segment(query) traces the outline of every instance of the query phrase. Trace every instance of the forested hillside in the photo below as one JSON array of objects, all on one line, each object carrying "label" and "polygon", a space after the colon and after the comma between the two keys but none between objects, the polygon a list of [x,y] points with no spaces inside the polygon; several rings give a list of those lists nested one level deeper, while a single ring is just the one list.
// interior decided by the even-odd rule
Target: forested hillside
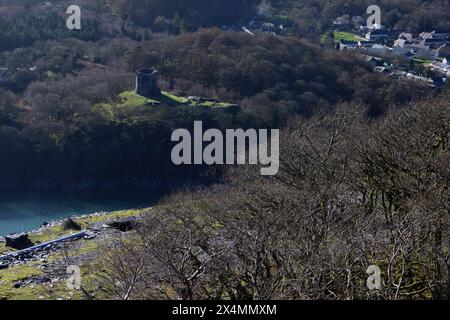
[{"label": "forested hillside", "polygon": [[[380,0],[382,27],[366,25],[368,0],[80,0],[81,30],[68,30],[67,0],[0,0],[0,192],[5,191],[0,202],[0,219],[13,219],[23,211],[20,227],[40,225],[46,205],[39,195],[31,200],[21,198],[23,189],[45,193],[52,189],[65,196],[76,188],[88,193],[120,187],[130,191],[144,186],[146,196],[158,188],[157,200],[163,192],[166,197],[152,208],[99,213],[58,222],[45,222],[42,228],[27,235],[0,238],[0,299],[118,299],[231,300],[305,299],[344,300],[450,299],[449,139],[450,135],[450,4],[448,0]],[[196,121],[202,121],[202,129],[215,133],[214,157],[219,158],[239,139],[246,146],[232,149],[224,164],[174,165],[172,134],[179,129],[193,141],[184,155],[205,157],[201,145],[214,139],[193,132]],[[260,176],[259,165],[230,165],[249,150],[260,149],[255,162],[261,161],[268,146],[243,130],[275,129],[269,138],[280,136],[279,144],[271,144],[270,153],[281,152],[272,163],[280,168],[275,176]],[[79,266],[82,286],[66,290],[68,266]],[[378,267],[381,284],[374,289],[366,284],[369,267]],[[224,142],[223,131],[240,128],[241,135]],[[73,208],[65,202],[60,207],[51,201],[48,211]],[[81,208],[105,208],[83,200]],[[10,201],[8,192],[19,196],[17,202]],[[32,215],[34,225],[23,223]],[[118,191],[113,197],[126,197]],[[109,204],[121,199],[106,199]]]},{"label": "forested hillside", "polygon": [[[83,29],[70,31],[65,27],[66,7],[63,1],[43,2],[0,0],[0,142],[3,151],[0,156],[2,178],[28,180],[42,176],[79,177],[100,177],[149,176],[163,172],[180,173],[172,168],[167,159],[171,145],[168,141],[172,129],[179,127],[189,127],[193,119],[203,119],[207,127],[285,127],[292,116],[310,117],[318,107],[330,109],[339,101],[354,101],[367,107],[367,117],[379,117],[391,106],[408,103],[433,93],[429,87],[418,82],[400,81],[373,72],[370,63],[351,51],[339,52],[321,45],[319,37],[327,21],[348,10],[356,14],[366,6],[361,2],[326,7],[326,2],[237,0],[233,1],[206,1],[154,0],[138,1],[82,1],[83,15]],[[236,114],[201,108],[119,108],[119,94],[133,89],[135,72],[138,68],[150,66],[159,69],[161,88],[186,96],[214,97],[241,106],[241,111]],[[388,19],[391,24],[419,30],[431,28],[446,28],[448,10],[442,10],[447,2],[435,0],[430,5],[414,0],[408,5],[398,2],[383,3],[383,19]],[[217,27],[249,21],[262,12],[294,21],[293,33],[285,36],[262,34],[255,37],[243,32],[225,31]],[[302,24],[321,12],[321,19],[306,34]]]},{"label": "forested hillside", "polygon": [[[341,100],[357,100],[369,104],[368,115],[379,115],[390,104],[407,102],[426,93],[428,89],[416,83],[399,83],[377,74],[368,73],[369,68],[365,62],[351,54],[332,52],[322,53],[318,47],[294,38],[277,39],[270,36],[258,38],[216,30],[204,30],[197,33],[166,37],[160,37],[137,44],[133,42],[109,42],[106,46],[85,44],[76,39],[57,42],[41,42],[32,47],[4,53],[3,60],[8,69],[23,68],[4,83],[1,111],[3,122],[0,133],[5,141],[13,139],[19,143],[6,143],[1,157],[3,165],[0,169],[6,175],[31,175],[35,172],[45,175],[80,176],[152,175],[169,165],[166,157],[153,158],[154,154],[170,156],[170,131],[178,127],[189,127],[193,119],[203,119],[206,126],[223,128],[230,127],[270,127],[285,126],[289,117],[293,115],[309,116],[317,105],[331,105]],[[136,108],[115,110],[113,118],[106,116],[96,105],[108,101],[115,103],[120,93],[133,88],[134,70],[149,65],[157,67],[162,75],[162,87],[188,95],[213,96],[241,105],[242,111],[236,115],[194,108],[190,110],[167,108]],[[107,66],[103,69],[89,70],[77,63],[85,55],[96,55]],[[26,70],[25,66],[37,66],[35,71]],[[129,121],[132,116],[138,121]]]},{"label": "forested hillside", "polygon": [[167,23],[172,23],[175,28],[180,31],[191,31],[201,27],[219,26],[239,22],[240,20],[252,18],[256,13],[256,7],[260,0],[231,0],[227,1],[213,0],[170,0],[164,1],[156,0],[112,0],[111,2],[123,18],[130,20],[140,26],[151,27],[157,27]]},{"label": "forested hillside", "polygon": [[[450,104],[446,96],[388,112],[386,116],[368,124],[362,111],[349,113],[350,105],[342,103],[332,112],[315,116],[308,120],[295,119],[283,135],[280,174],[272,179],[261,178],[252,167],[230,171],[224,183],[211,188],[173,195],[159,206],[142,213],[143,222],[127,238],[103,247],[102,257],[90,270],[101,268],[103,272],[93,272],[92,282],[86,285],[117,299],[174,299],[178,300],[207,299],[253,300],[284,299],[335,299],[339,300],[364,299],[448,299],[450,291],[448,272],[448,241],[450,234],[450,223],[448,207],[449,139]],[[382,289],[373,291],[368,290],[366,269],[370,265],[378,265],[383,275]]]},{"label": "forested hillside", "polygon": [[405,30],[409,32],[420,32],[424,30],[430,31],[435,30],[444,32],[449,30],[450,26],[450,14],[448,9],[449,5],[448,0],[433,0],[429,1],[417,0],[381,0],[376,2],[368,0],[333,1],[323,0],[270,0],[275,10],[279,10],[296,21],[302,31],[306,31],[317,18],[319,18],[313,29],[323,31],[323,29],[331,24],[332,19],[345,14],[352,16],[364,16],[369,5],[378,5],[381,9],[381,17],[382,23],[396,29]]}]

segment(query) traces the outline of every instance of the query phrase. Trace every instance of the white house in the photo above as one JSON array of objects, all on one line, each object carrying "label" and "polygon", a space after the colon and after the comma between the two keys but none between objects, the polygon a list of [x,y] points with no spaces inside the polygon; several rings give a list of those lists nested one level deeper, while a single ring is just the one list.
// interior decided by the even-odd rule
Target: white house
[{"label": "white house", "polygon": [[435,33],[435,31],[431,31],[433,32],[423,32],[419,34],[419,37],[423,39],[423,40],[432,39]]},{"label": "white house", "polygon": [[338,26],[345,26],[349,24],[350,22],[350,16],[347,14],[341,16],[336,18],[333,22],[333,25]]},{"label": "white house", "polygon": [[445,57],[442,61],[442,62],[437,61],[433,61],[431,64],[431,69],[435,71],[440,72],[447,75],[448,76],[450,76],[450,66],[447,59]]},{"label": "white house", "polygon": [[413,35],[411,33],[403,32],[399,35],[398,39],[402,39],[410,41],[413,39]]},{"label": "white house", "polygon": [[405,39],[400,39],[400,38],[394,41],[394,47],[399,48],[403,48],[407,40]]}]

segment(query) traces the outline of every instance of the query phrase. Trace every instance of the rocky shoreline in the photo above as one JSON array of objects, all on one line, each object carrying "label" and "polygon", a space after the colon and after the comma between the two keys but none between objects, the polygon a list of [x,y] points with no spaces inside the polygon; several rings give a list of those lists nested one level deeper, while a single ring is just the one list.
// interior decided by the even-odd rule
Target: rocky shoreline
[{"label": "rocky shoreline", "polygon": [[[85,229],[78,233],[73,233],[53,240],[43,244],[39,243],[26,249],[8,252],[3,256],[0,255],[0,270],[5,269],[11,266],[19,265],[27,263],[31,261],[37,261],[42,262],[41,268],[45,268],[49,256],[62,250],[66,243],[71,242],[76,242],[82,240],[91,240],[105,233],[111,233],[111,230],[122,232],[126,232],[132,230],[139,217],[121,218],[120,219],[114,218],[90,225]],[[93,214],[74,216],[67,219],[53,221],[44,223],[41,227],[22,234],[14,234],[19,237],[24,235],[28,240],[28,236],[37,235],[41,234],[55,227],[62,226],[68,219],[72,220],[76,220],[94,218],[107,217],[114,212],[98,212]],[[0,237],[0,242],[6,243],[7,237]],[[78,234],[80,236],[73,237]]]},{"label": "rocky shoreline", "polygon": [[[88,280],[82,290],[68,290],[66,284],[68,277],[67,266],[77,266],[84,269],[95,268],[94,264],[101,263],[102,250],[106,250],[115,239],[120,239],[136,228],[141,223],[143,213],[152,209],[149,207],[144,209],[136,209],[113,211],[101,211],[88,214],[73,215],[69,218],[49,221],[36,228],[24,233],[31,243],[24,250],[14,249],[6,245],[6,237],[0,237],[0,300],[19,299],[40,299],[60,300],[89,299],[96,294],[98,288],[89,286],[92,280]],[[94,277],[95,270],[85,275],[87,279]]]},{"label": "rocky shoreline", "polygon": [[[35,234],[43,232],[53,227],[60,226],[68,219],[72,219],[73,220],[87,218],[106,216],[114,212],[105,212],[101,211],[103,212],[96,212],[91,214],[79,215],[74,215],[64,219],[54,220],[52,220],[48,222],[43,222],[43,224],[42,225],[38,227],[25,232],[23,232],[32,235],[30,234]],[[4,242],[5,240],[4,241],[5,236],[0,236],[0,242]],[[15,235],[20,233],[12,233],[8,235]]]}]

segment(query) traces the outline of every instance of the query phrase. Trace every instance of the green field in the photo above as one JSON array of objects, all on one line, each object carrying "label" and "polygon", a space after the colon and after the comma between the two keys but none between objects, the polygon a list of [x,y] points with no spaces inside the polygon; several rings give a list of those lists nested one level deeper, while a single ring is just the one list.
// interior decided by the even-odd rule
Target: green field
[{"label": "green field", "polygon": [[[366,39],[355,34],[349,32],[335,31],[334,33],[333,31],[334,42],[338,44],[341,40],[348,41],[352,41],[357,42],[362,41],[366,41]],[[325,33],[323,33],[320,39],[322,44],[323,43],[327,40],[329,34]]]},{"label": "green field", "polygon": [[414,57],[413,60],[413,62],[419,64],[423,64],[424,66],[428,65],[432,63],[432,60],[423,59],[418,57]]}]

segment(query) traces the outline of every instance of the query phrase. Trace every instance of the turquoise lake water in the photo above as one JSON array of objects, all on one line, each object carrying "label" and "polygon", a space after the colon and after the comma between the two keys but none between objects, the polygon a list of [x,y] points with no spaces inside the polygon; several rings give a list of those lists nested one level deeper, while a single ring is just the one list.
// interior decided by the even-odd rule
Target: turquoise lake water
[{"label": "turquoise lake water", "polygon": [[6,192],[0,192],[0,237],[12,233],[17,233],[29,231],[40,226],[45,222],[60,220],[75,215],[91,214],[96,212],[105,211],[110,211],[148,207],[154,204],[162,194],[157,194],[153,191],[144,190],[127,189],[122,190],[82,191],[59,192],[51,191],[40,192],[34,191],[14,192],[10,191]]}]

